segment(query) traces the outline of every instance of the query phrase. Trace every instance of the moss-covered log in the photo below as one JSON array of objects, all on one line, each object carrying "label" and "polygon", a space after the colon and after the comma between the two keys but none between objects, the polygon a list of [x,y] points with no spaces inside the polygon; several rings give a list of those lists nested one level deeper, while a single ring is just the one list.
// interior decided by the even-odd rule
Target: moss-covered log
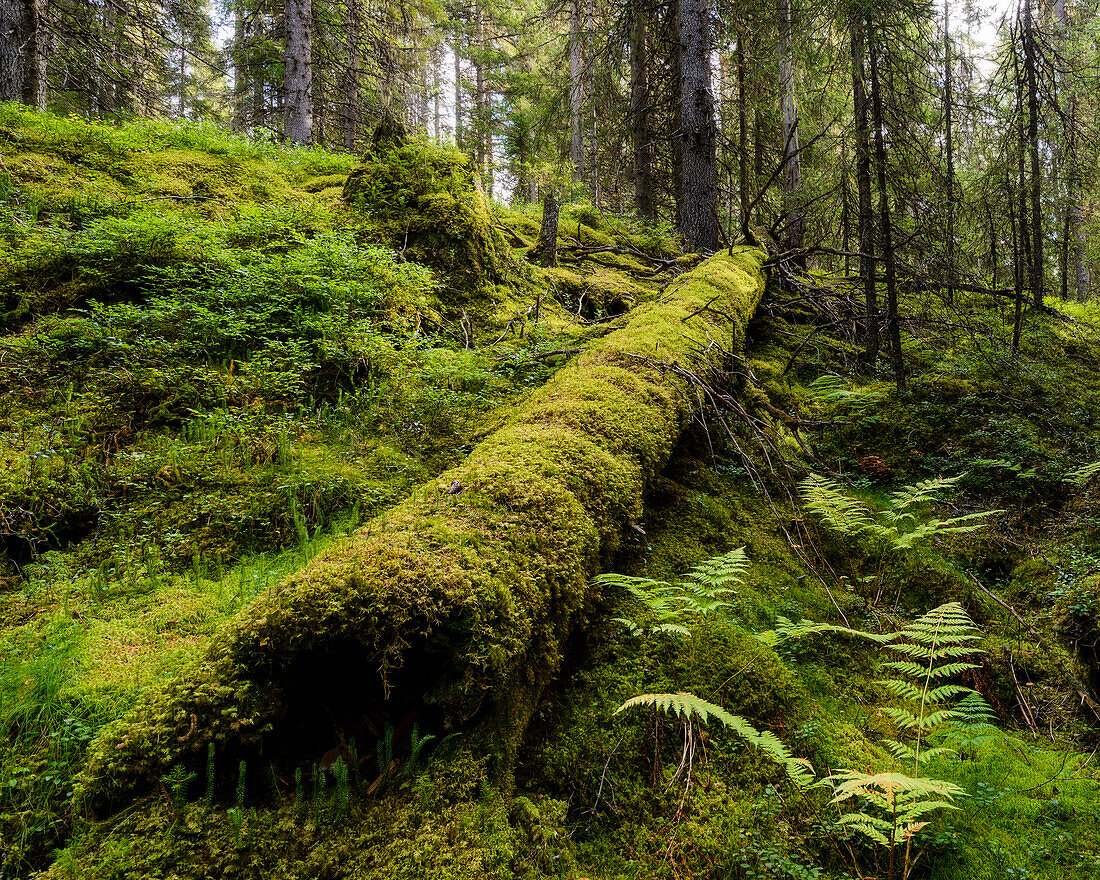
[{"label": "moss-covered log", "polygon": [[589,580],[620,544],[625,527],[641,514],[646,484],[664,466],[691,414],[691,388],[654,361],[682,361],[717,338],[737,349],[764,288],[759,251],[739,249],[715,256],[675,281],[658,301],[637,307],[623,328],[607,335],[533,396],[506,425],[474,449],[466,461],[329,551],[246,609],[185,674],[144,697],[128,716],[104,729],[93,745],[78,787],[84,804],[102,814],[139,793],[179,761],[201,770],[212,742],[221,767],[236,769],[239,760],[285,769],[338,753],[353,736],[367,755],[370,741],[391,725],[397,742],[415,719],[424,730],[461,729],[468,744],[493,758],[500,778],[507,779],[516,745],[541,692],[560,667],[563,645],[595,598]]}]

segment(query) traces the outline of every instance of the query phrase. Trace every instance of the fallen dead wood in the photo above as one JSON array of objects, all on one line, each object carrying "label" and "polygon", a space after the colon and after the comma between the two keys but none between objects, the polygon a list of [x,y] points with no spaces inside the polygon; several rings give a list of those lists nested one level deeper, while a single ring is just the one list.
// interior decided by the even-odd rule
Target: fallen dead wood
[{"label": "fallen dead wood", "polygon": [[[151,787],[172,766],[182,764],[202,772],[211,743],[220,766],[234,768],[243,760],[259,774],[269,765],[282,772],[307,764],[354,738],[365,755],[384,730],[463,731],[463,744],[487,757],[502,786],[509,783],[515,750],[541,693],[560,667],[564,642],[593,606],[591,578],[619,547],[625,530],[640,516],[647,484],[663,467],[692,415],[693,395],[687,378],[662,366],[682,362],[717,338],[728,352],[742,349],[745,326],[763,294],[762,253],[745,247],[717,255],[671,283],[660,300],[636,307],[625,327],[603,338],[559,373],[502,427],[475,448],[464,463],[417,490],[411,497],[325,553],[248,607],[183,674],[145,695],[127,716],[105,728],[94,743],[78,783],[77,802],[94,813],[108,814]],[[723,306],[684,318],[718,295]]]}]

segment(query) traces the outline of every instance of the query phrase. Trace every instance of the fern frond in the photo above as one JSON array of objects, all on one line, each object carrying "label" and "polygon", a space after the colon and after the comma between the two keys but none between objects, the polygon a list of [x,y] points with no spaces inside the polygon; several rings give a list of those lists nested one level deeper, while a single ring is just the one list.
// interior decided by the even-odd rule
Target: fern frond
[{"label": "fern frond", "polygon": [[841,535],[856,536],[867,535],[880,538],[885,536],[883,527],[876,520],[870,507],[865,503],[855,498],[838,482],[813,473],[798,485],[806,508],[828,528]]},{"label": "fern frond", "polygon": [[702,561],[688,573],[687,577],[707,589],[707,593],[712,594],[716,588],[725,588],[732,583],[742,583],[749,568],[749,561],[744,547],[740,547],[725,554]]},{"label": "fern frond", "polygon": [[839,817],[838,822],[861,834],[874,842],[884,846],[889,846],[889,841],[886,835],[891,832],[892,828],[891,824],[868,814],[862,813],[848,813]]},{"label": "fern frond", "polygon": [[675,634],[685,638],[690,637],[691,633],[688,628],[678,624],[668,623],[662,623],[652,626],[652,632],[657,633]]},{"label": "fern frond", "polygon": [[780,739],[769,731],[759,731],[750,722],[690,693],[689,692],[644,694],[629,699],[616,709],[614,715],[633,708],[650,708],[688,720],[697,718],[704,724],[712,717],[750,744],[758,748],[778,763],[782,764],[791,780],[804,789],[813,782],[812,767],[806,760],[792,756]]},{"label": "fern frond", "polygon": [[1068,473],[1067,478],[1070,482],[1078,486],[1082,487],[1086,485],[1098,474],[1100,474],[1100,460],[1092,463],[1084,465]]},{"label": "fern frond", "polygon": [[891,510],[896,511],[903,511],[912,507],[938,501],[944,492],[954,488],[961,478],[962,475],[948,478],[938,477],[905,487],[889,495]]}]

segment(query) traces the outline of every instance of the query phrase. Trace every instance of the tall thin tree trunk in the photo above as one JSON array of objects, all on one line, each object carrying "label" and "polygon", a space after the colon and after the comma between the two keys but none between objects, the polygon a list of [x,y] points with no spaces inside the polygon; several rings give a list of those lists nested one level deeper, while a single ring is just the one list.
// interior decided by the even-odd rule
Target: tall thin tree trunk
[{"label": "tall thin tree trunk", "polygon": [[361,20],[358,0],[346,0],[346,66],[343,79],[341,118],[341,136],[344,148],[349,153],[354,153],[357,139],[360,96],[360,68]]},{"label": "tall thin tree trunk", "polygon": [[571,0],[570,7],[569,63],[570,71],[570,156],[574,171],[574,179],[577,184],[583,183],[586,170],[584,136],[584,108],[586,97],[584,91],[584,65],[585,28],[583,0]]},{"label": "tall thin tree trunk", "polygon": [[453,49],[454,83],[454,135],[455,145],[461,147],[463,140],[463,130],[462,119],[463,113],[461,56],[459,35],[456,27]]},{"label": "tall thin tree trunk", "polygon": [[285,11],[285,31],[284,63],[285,75],[284,136],[294,144],[310,144],[313,138],[312,93],[312,0],[286,0]]},{"label": "tall thin tree trunk", "polygon": [[233,89],[233,130],[239,132],[248,131],[247,87],[248,75],[245,59],[246,30],[242,3],[238,2],[233,5],[234,15],[234,30],[231,55],[234,82]]},{"label": "tall thin tree trunk", "polygon": [[880,345],[878,306],[874,254],[874,225],[871,190],[870,128],[868,118],[868,104],[864,80],[865,42],[865,26],[862,9],[853,4],[849,12],[849,21],[853,84],[853,102],[858,208],[858,229],[860,274],[864,290],[865,308],[864,347],[864,366],[869,371],[873,370],[878,357]]},{"label": "tall thin tree trunk", "polygon": [[745,35],[743,30],[738,33],[735,52],[736,58],[738,101],[738,156],[739,178],[740,222],[742,239],[748,240],[750,233],[751,194],[749,188],[748,117],[748,101],[746,91],[746,54],[744,48]]},{"label": "tall thin tree trunk", "polygon": [[944,0],[944,70],[945,92],[945,140],[947,188],[947,210],[945,234],[946,259],[947,303],[952,304],[954,297],[955,259],[955,180],[953,138],[953,77],[952,44],[950,35],[949,0]]},{"label": "tall thin tree trunk", "polygon": [[780,43],[778,48],[781,119],[781,133],[783,145],[785,211],[787,215],[785,245],[787,249],[800,249],[803,245],[806,223],[805,212],[799,204],[799,190],[801,183],[801,162],[797,114],[794,91],[794,60],[792,46],[792,27],[791,0],[777,0],[777,8],[781,33]]},{"label": "tall thin tree trunk", "polygon": [[679,22],[680,74],[682,119],[681,134],[684,149],[682,178],[681,231],[689,247],[705,251],[717,250],[720,239],[717,209],[717,164],[716,151],[717,135],[710,75],[711,29],[708,0],[679,0]]},{"label": "tall thin tree trunk", "polygon": [[46,110],[45,48],[45,33],[41,23],[40,0],[24,0],[26,30],[23,46],[23,103],[38,110]]},{"label": "tall thin tree trunk", "polygon": [[1041,308],[1043,300],[1044,262],[1038,124],[1037,48],[1035,39],[1031,0],[1024,0],[1024,22],[1023,33],[1024,65],[1026,78],[1028,118],[1027,134],[1030,164],[1031,235],[1032,239],[1030,273],[1029,282],[1031,289],[1034,307]]},{"label": "tall thin tree trunk", "polygon": [[868,27],[869,66],[871,74],[871,92],[877,186],[879,193],[879,228],[882,256],[884,261],[887,298],[887,332],[890,345],[891,362],[899,395],[906,391],[906,381],[901,343],[898,311],[896,262],[893,243],[889,193],[887,185],[887,156],[884,138],[884,122],[883,103],[878,70],[881,57],[875,26]]},{"label": "tall thin tree trunk", "polygon": [[442,46],[438,45],[432,52],[432,73],[433,87],[432,91],[433,109],[433,135],[436,142],[440,141],[442,132],[442,103],[441,99],[442,83]]},{"label": "tall thin tree trunk", "polygon": [[[1089,269],[1086,257],[1086,235],[1082,215],[1082,178],[1080,157],[1078,153],[1078,96],[1075,89],[1071,84],[1068,96],[1063,96],[1063,103],[1067,109],[1064,117],[1067,173],[1067,199],[1065,217],[1065,248],[1067,252],[1062,272],[1064,288],[1068,288],[1069,262],[1073,262],[1074,294],[1077,300],[1083,302],[1089,297]],[[1055,16],[1059,25],[1059,38],[1064,43],[1068,43],[1069,24],[1066,0],[1055,0]],[[1063,296],[1068,299],[1068,290],[1064,290]]]},{"label": "tall thin tree trunk", "polygon": [[652,220],[656,217],[654,198],[654,144],[649,77],[649,39],[646,12],[639,3],[635,7],[631,35],[630,57],[631,99],[630,115],[632,127],[634,154],[634,190],[636,211],[641,217]]}]

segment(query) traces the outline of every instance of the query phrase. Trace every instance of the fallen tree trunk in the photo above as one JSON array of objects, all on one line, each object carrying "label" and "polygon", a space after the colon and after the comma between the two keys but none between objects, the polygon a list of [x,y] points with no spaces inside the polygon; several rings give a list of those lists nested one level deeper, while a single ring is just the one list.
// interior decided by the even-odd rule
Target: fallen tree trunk
[{"label": "fallen tree trunk", "polygon": [[415,721],[423,731],[463,730],[464,743],[490,757],[497,777],[507,786],[516,748],[542,690],[559,670],[564,642],[596,598],[589,580],[618,548],[628,524],[640,517],[646,485],[664,466],[690,417],[694,398],[689,384],[658,361],[683,363],[715,339],[734,352],[744,345],[744,329],[763,293],[762,253],[741,247],[721,253],[674,281],[659,300],[634,309],[626,326],[602,339],[537,392],[505,426],[476,447],[465,461],[324,554],[243,611],[182,676],[145,695],[127,716],[105,728],[92,746],[78,785],[77,803],[102,816],[150,788],[171,767],[181,763],[201,772],[212,744],[228,788],[242,759],[259,778],[270,764],[278,774],[332,755],[355,737],[361,754],[373,754],[372,739],[399,741]]}]

